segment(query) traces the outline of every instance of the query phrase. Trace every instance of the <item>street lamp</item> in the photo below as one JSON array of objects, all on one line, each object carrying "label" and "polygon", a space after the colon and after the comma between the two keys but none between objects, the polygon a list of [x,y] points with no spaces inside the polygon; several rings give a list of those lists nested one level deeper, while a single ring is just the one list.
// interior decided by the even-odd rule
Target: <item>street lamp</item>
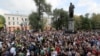
[{"label": "street lamp", "polygon": [[21,31],[23,28],[23,23],[21,23],[20,25],[21,27]]},{"label": "street lamp", "polygon": [[27,30],[27,22],[25,22],[25,30]]},{"label": "street lamp", "polygon": [[4,32],[6,32],[6,24],[4,24]]}]

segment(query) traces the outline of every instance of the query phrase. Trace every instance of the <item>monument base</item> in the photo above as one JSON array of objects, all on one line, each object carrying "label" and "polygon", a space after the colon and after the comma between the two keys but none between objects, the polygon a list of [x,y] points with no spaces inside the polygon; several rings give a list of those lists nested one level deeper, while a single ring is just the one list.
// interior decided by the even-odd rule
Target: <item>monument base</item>
[{"label": "monument base", "polygon": [[68,23],[68,30],[64,32],[69,33],[76,33],[76,31],[74,29],[74,19],[73,18],[69,18]]},{"label": "monument base", "polygon": [[74,34],[78,33],[77,32],[77,31],[65,30],[65,33]]}]

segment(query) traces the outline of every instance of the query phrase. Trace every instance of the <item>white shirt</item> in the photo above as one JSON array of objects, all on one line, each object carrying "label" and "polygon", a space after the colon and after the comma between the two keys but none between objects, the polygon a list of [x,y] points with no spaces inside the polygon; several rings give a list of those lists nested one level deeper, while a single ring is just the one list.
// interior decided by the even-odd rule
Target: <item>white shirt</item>
[{"label": "white shirt", "polygon": [[7,44],[9,48],[11,46],[12,45],[8,42]]},{"label": "white shirt", "polygon": [[11,47],[10,52],[11,53],[14,55],[16,55],[16,48],[15,47]]},{"label": "white shirt", "polygon": [[2,48],[2,42],[0,40],[0,48]]},{"label": "white shirt", "polygon": [[30,53],[28,49],[26,55],[26,56],[30,56]]},{"label": "white shirt", "polygon": [[53,51],[51,54],[51,56],[57,56],[57,51]]},{"label": "white shirt", "polygon": [[13,45],[14,44],[14,40],[11,44]]},{"label": "white shirt", "polygon": [[98,40],[97,45],[100,46],[100,41],[99,42]]}]

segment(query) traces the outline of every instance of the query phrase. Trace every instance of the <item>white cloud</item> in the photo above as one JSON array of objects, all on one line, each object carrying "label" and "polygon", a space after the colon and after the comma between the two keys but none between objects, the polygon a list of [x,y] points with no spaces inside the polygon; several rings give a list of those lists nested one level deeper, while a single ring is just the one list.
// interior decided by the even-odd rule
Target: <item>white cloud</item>
[{"label": "white cloud", "polygon": [[95,3],[93,4],[87,9],[89,13],[90,12],[91,14],[91,12],[94,13],[95,12],[96,13],[100,13],[100,5],[99,5]]},{"label": "white cloud", "polygon": [[100,4],[96,3],[98,2],[94,0],[79,0],[78,4],[76,5],[79,7],[86,7],[85,10],[86,8],[86,13],[100,13]]},{"label": "white cloud", "polygon": [[[16,11],[19,11],[19,13],[25,14],[23,13],[28,14],[33,11],[36,11],[36,7],[34,1],[32,0],[9,0],[5,2],[3,1],[4,2],[0,5],[4,7],[1,8],[4,8],[8,10],[12,13],[16,13]],[[0,3],[1,3],[1,2],[0,1]],[[7,4],[7,2],[8,2],[8,3]]]},{"label": "white cloud", "polygon": [[0,15],[4,15],[6,13],[11,13],[9,11],[2,9],[0,9]]},{"label": "white cloud", "polygon": [[62,0],[51,0],[53,1],[49,0],[46,0],[46,2],[51,4],[52,5],[52,9],[55,9],[58,5],[59,7],[59,3],[60,4]]},{"label": "white cloud", "polygon": [[28,11],[26,10],[32,10],[36,11],[36,7],[34,1],[32,0],[12,0],[12,3],[15,5],[13,5],[15,9],[24,10]]}]

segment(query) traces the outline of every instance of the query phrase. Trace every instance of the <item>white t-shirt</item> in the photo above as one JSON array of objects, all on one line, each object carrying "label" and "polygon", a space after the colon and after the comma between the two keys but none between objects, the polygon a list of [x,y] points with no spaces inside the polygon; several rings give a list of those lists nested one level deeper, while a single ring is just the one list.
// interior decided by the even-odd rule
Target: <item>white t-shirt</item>
[{"label": "white t-shirt", "polygon": [[26,55],[26,56],[30,56],[30,53],[28,49]]},{"label": "white t-shirt", "polygon": [[15,44],[14,41],[11,43],[12,45]]},{"label": "white t-shirt", "polygon": [[9,48],[11,46],[12,45],[8,42],[7,44]]},{"label": "white t-shirt", "polygon": [[17,48],[13,47],[10,49],[10,53],[13,53],[11,54],[16,55],[16,49]]},{"label": "white t-shirt", "polygon": [[2,42],[0,40],[0,48],[2,48]]},{"label": "white t-shirt", "polygon": [[57,56],[57,51],[53,51],[51,54],[51,56]]}]

